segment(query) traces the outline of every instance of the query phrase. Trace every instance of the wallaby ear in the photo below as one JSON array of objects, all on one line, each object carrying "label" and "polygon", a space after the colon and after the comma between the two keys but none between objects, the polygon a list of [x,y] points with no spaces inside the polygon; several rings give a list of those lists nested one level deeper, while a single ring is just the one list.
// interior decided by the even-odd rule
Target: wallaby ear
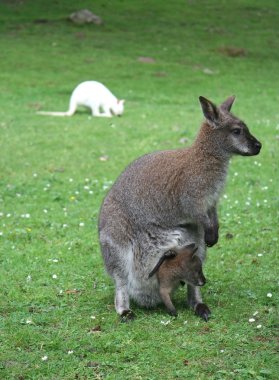
[{"label": "wallaby ear", "polygon": [[220,109],[224,111],[230,112],[232,106],[235,100],[235,96],[231,96],[229,97],[220,105]]},{"label": "wallaby ear", "polygon": [[193,250],[195,247],[195,243],[192,243],[188,245],[184,248],[190,249],[188,250]]},{"label": "wallaby ear", "polygon": [[198,250],[198,246],[194,245],[196,244],[194,243],[191,244],[186,246],[187,249],[189,249],[191,257],[193,257],[197,250]]},{"label": "wallaby ear", "polygon": [[216,126],[219,118],[219,114],[218,109],[211,101],[201,96],[200,95],[199,99],[205,118],[209,121],[211,125]]}]

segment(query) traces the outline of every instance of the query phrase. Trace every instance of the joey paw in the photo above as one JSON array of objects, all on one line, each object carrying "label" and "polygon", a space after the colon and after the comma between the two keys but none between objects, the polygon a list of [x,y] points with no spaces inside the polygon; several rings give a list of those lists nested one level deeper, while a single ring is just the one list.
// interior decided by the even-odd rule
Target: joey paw
[{"label": "joey paw", "polygon": [[203,320],[207,322],[208,321],[211,314],[211,312],[207,305],[203,303],[198,303],[195,309],[195,314],[202,318]]},{"label": "joey paw", "polygon": [[176,310],[177,309],[171,309],[169,310],[168,311],[168,312],[171,316],[176,317],[178,316],[178,314]]},{"label": "joey paw", "polygon": [[133,311],[129,309],[128,310],[124,310],[121,315],[120,318],[121,316],[121,321],[122,323],[126,323],[131,321],[135,319],[136,316],[135,315]]}]

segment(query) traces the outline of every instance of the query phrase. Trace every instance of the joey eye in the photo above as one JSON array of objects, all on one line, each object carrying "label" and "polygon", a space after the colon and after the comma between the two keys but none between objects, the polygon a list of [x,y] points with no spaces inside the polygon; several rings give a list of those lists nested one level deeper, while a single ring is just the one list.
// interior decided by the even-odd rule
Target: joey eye
[{"label": "joey eye", "polygon": [[232,130],[232,133],[235,135],[240,135],[241,131],[241,129],[240,128],[236,128]]}]

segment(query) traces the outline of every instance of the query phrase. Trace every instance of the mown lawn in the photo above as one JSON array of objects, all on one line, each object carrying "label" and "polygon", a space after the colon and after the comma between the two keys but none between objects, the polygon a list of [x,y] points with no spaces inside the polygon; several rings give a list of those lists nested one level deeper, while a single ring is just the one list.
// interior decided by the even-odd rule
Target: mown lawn
[{"label": "mown lawn", "polygon": [[[135,1],[123,0],[105,1],[5,0],[0,3],[0,248],[1,325],[0,379],[129,379],[134,380],[181,379],[278,379],[278,357],[276,353],[276,327],[278,323],[278,153],[279,119],[278,35],[279,9],[277,0],[197,1]],[[213,311],[212,319],[206,324],[185,307],[185,289],[181,288],[174,297],[179,314],[177,319],[170,318],[162,306],[148,311],[133,305],[137,318],[132,324],[120,323],[113,306],[114,287],[104,270],[97,238],[97,219],[101,202],[111,184],[130,161],[147,152],[186,146],[192,142],[203,119],[197,96],[204,95],[218,104],[231,94],[238,96],[233,112],[246,121],[251,131],[263,144],[261,155],[254,157],[237,157],[232,160],[227,186],[219,207],[221,230],[219,243],[209,250],[205,271],[208,282],[203,291],[204,298]],[[91,117],[87,110],[80,110],[73,118],[58,118],[35,115],[37,110],[66,111],[71,91],[79,82],[90,79],[104,82],[118,97],[126,99],[126,111],[122,118],[104,119]],[[70,13],[86,7],[104,19],[104,25],[76,26],[65,19]]]}]

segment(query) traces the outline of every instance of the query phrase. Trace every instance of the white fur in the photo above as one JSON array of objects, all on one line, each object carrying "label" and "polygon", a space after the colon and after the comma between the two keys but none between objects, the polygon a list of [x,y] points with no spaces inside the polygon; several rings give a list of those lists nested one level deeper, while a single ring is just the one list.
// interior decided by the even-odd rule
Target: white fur
[{"label": "white fur", "polygon": [[69,107],[68,111],[64,112],[52,112],[42,111],[36,112],[41,115],[60,116],[72,116],[76,111],[79,106],[84,106],[90,108],[93,116],[102,117],[106,117],[119,116],[123,114],[124,110],[124,100],[120,100],[115,97],[110,90],[101,83],[96,81],[86,81],[79,84],[73,91],[70,100]]}]

